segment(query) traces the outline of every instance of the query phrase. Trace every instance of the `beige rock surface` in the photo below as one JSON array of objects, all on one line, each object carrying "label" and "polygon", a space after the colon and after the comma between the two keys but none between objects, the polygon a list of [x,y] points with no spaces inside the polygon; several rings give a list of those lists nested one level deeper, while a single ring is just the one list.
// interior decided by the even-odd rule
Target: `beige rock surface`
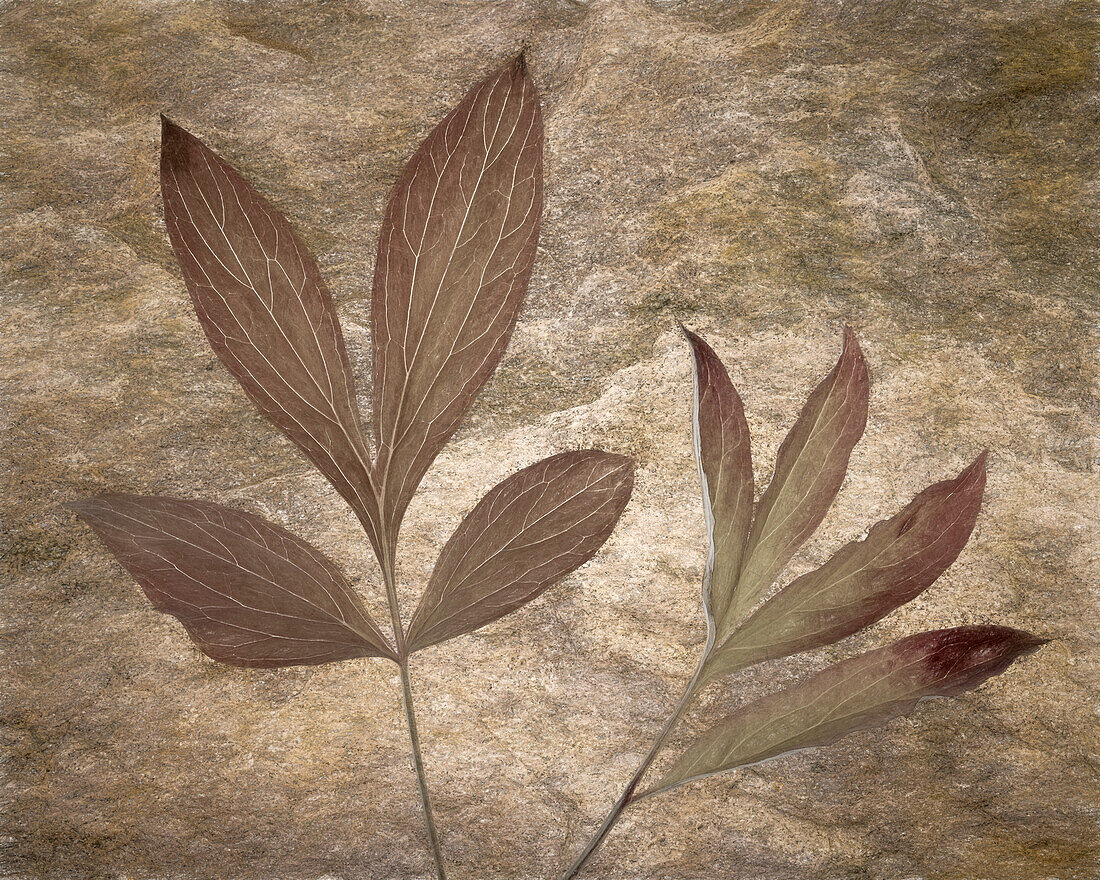
[{"label": "beige rock surface", "polygon": [[467,425],[431,471],[404,527],[401,568],[407,616],[442,544],[461,515],[500,477],[550,452],[593,444],[638,458],[637,491],[610,543],[592,562],[518,614],[419,656],[413,668],[429,767],[453,878],[553,878],[602,817],[690,674],[703,638],[698,599],[704,540],[690,441],[688,355],[672,324],[680,316],[713,341],[746,399],[761,489],[783,432],[838,350],[841,321],[856,326],[874,371],[870,423],[831,516],[791,569],[802,571],[988,446],[993,451],[987,501],[971,544],[947,575],[919,600],[839,647],[745,672],[711,693],[688,727],[835,657],[931,626],[1000,621],[1054,637],[1054,643],[969,696],[924,705],[911,719],[646,802],[613,833],[588,876],[626,878],[1096,878],[1098,420],[1094,350],[1099,294],[1100,112],[1097,6],[1084,2],[786,0],[626,2],[71,2],[0,2],[0,350],[3,430],[0,876],[16,878],[421,878],[429,873],[395,670],[382,660],[262,673],[218,666],[200,655],[173,620],[160,616],[60,501],[107,488],[224,500],[285,524],[336,557],[383,620],[377,569],[349,511],[291,445],[261,421],[204,343],[164,233],[156,172],[159,111],[164,111],[219,149],[292,219],[318,257],[335,294],[366,402],[369,379],[369,283],[381,210],[405,157],[468,86],[525,43],[545,101],[547,206],[535,277],[509,353]]}]

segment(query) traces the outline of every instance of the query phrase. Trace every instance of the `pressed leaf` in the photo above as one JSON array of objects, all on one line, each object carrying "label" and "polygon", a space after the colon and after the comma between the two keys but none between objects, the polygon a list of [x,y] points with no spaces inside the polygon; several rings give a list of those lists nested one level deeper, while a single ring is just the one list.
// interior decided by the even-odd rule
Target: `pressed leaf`
[{"label": "pressed leaf", "polygon": [[717,635],[721,642],[773,583],[778,573],[820,524],[843,482],[851,451],[863,433],[866,422],[869,393],[869,379],[866,364],[853,331],[846,326],[842,353],[832,372],[816,387],[778,451],[773,478],[757,506],[736,592]]},{"label": "pressed leaf", "polygon": [[200,322],[214,351],[262,413],[303,450],[353,508],[377,546],[377,503],[371,488],[369,451],[361,430],[351,371],[333,302],[315,262],[284,217],[219,156],[182,128],[163,118],[162,123],[161,182],[168,233]]},{"label": "pressed leaf", "polygon": [[955,478],[930,485],[894,517],[874,525],[864,540],[849,543],[821,567],[798,578],[755,611],[714,654],[703,677],[704,682],[764,660],[779,658],[837,641],[860,630],[923,592],[953,563],[969,539],[980,508],[986,480],[985,452]]},{"label": "pressed leaf", "polygon": [[805,748],[829,744],[854,731],[883,724],[892,718],[908,714],[921,699],[954,695],[976,687],[986,679],[1005,670],[1016,659],[1035,650],[1046,641],[1028,633],[1003,626],[968,626],[922,633],[832,666],[799,684],[750,703],[697,739],[646,795],[664,791],[680,784]]},{"label": "pressed leaf", "polygon": [[84,519],[139,584],[157,609],[178,618],[202,651],[215,660],[239,666],[270,667],[316,664],[357,657],[379,656],[397,658],[335,564],[307,542],[257,516],[208,502],[128,495],[107,495],[71,503],[70,507]]},{"label": "pressed leaf", "polygon": [[754,490],[749,431],[741,400],[723,364],[711,347],[697,335],[682,328],[692,348],[694,385],[693,421],[695,448],[703,490],[703,501],[708,533],[708,553],[703,580],[704,602],[708,615],[715,626],[725,617],[733,597],[752,517]]},{"label": "pressed leaf", "polygon": [[536,90],[521,56],[476,86],[427,138],[399,178],[384,216],[373,288],[374,412],[378,450],[376,471],[389,545],[395,544],[401,518],[424,473],[461,421],[474,398],[494,370],[509,340],[533,266],[542,204],[542,122]]},{"label": "pressed leaf", "polygon": [[489,492],[463,520],[443,549],[409,630],[409,651],[414,651],[476,629],[522,606],[592,557],[610,535],[630,496],[633,483],[633,464],[628,458],[595,450],[562,453],[543,460],[512,475]]}]

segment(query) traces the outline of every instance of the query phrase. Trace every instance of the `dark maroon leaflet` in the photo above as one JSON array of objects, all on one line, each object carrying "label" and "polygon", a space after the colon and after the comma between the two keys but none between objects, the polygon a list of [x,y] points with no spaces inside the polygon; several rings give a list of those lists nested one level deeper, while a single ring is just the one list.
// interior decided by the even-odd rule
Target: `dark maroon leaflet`
[{"label": "dark maroon leaflet", "polygon": [[592,557],[611,533],[630,496],[633,479],[633,463],[622,456],[592,450],[554,455],[511,476],[490,491],[462,522],[443,549],[409,631],[410,652],[471,631],[497,619],[537,597],[551,585]]},{"label": "dark maroon leaflet", "polygon": [[198,316],[212,348],[265,417],[295,442],[351,505],[377,546],[378,510],[372,487],[369,450],[362,434],[351,372],[332,298],[313,259],[284,217],[216,153],[178,126],[164,118],[162,129],[161,180],[167,229]]},{"label": "dark maroon leaflet", "polygon": [[424,473],[461,421],[474,398],[497,365],[511,334],[533,265],[542,207],[542,121],[536,89],[521,56],[478,84],[432,132],[408,164],[395,187],[383,221],[372,298],[374,353],[374,416],[378,449],[376,469],[388,547],[395,546],[401,518]]},{"label": "dark maroon leaflet", "polygon": [[201,650],[215,660],[240,666],[275,667],[316,664],[357,657],[379,656],[397,658],[337,567],[314,547],[285,530],[253,515],[208,502],[128,495],[107,495],[72,503],[70,507],[83,518],[140,585],[157,609],[178,618]]}]

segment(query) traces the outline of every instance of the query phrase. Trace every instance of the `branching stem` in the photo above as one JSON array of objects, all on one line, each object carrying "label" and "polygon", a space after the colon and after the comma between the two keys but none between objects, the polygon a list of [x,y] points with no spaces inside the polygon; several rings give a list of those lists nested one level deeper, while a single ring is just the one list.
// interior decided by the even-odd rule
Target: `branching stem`
[{"label": "branching stem", "polygon": [[561,880],[570,880],[577,876],[616,824],[625,810],[633,801],[636,790],[649,768],[688,707],[695,694],[703,671],[713,648],[713,635],[711,633],[697,668],[670,716],[620,796],[613,806],[599,829],[590,840],[585,848],[562,876]]}]

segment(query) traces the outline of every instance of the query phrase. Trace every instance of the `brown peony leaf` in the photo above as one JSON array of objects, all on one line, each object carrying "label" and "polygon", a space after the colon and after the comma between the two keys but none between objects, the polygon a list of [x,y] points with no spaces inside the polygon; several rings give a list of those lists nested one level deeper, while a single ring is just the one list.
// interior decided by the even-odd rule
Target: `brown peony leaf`
[{"label": "brown peony leaf", "polygon": [[866,364],[853,331],[846,326],[842,353],[832,372],[814,390],[778,451],[773,478],[756,508],[737,587],[729,609],[719,626],[717,642],[721,643],[765,593],[791,557],[820,524],[843,481],[851,451],[861,437],[866,423],[869,393],[869,379]]},{"label": "brown peony leaf", "polygon": [[733,598],[752,517],[754,490],[749,431],[741,400],[723,364],[711,347],[697,335],[681,327],[692,348],[694,385],[693,421],[695,448],[703,490],[704,511],[708,534],[708,551],[703,580],[704,605],[712,625],[716,627],[725,617]]},{"label": "brown peony leaf", "polygon": [[931,485],[894,517],[874,525],[864,540],[849,543],[821,567],[798,578],[755,611],[713,655],[702,678],[704,682],[764,660],[779,658],[835,642],[873,623],[923,592],[954,562],[970,537],[981,505],[986,478],[986,452],[955,478]]},{"label": "brown peony leaf", "polygon": [[593,556],[610,535],[632,492],[634,464],[625,457],[595,450],[556,454],[512,475],[492,489],[463,520],[442,551],[410,627],[408,639],[411,652],[474,630],[527,603]]},{"label": "brown peony leaf", "polygon": [[371,487],[370,456],[361,428],[351,372],[332,298],[320,276],[318,267],[285,218],[230,166],[195,137],[162,116],[161,184],[168,232],[199,319],[212,348],[262,413],[297,444],[351,505],[377,547],[379,534],[377,501]]},{"label": "brown peony leaf", "polygon": [[336,566],[312,545],[259,517],[209,502],[118,494],[101,496],[68,505],[83,518],[140,585],[157,609],[178,618],[202,651],[215,660],[239,666],[274,667],[317,664],[356,657],[380,656],[396,660],[395,654]]},{"label": "brown peony leaf", "polygon": [[422,477],[498,363],[510,337],[532,269],[542,207],[542,119],[535,87],[521,55],[472,89],[426,139],[397,182],[383,220],[373,287],[374,417],[378,450],[376,467],[387,545],[392,551],[404,512]]},{"label": "brown peony leaf", "polygon": [[892,718],[909,714],[921,699],[959,694],[1002,672],[1016,659],[1039,648],[1046,641],[1028,633],[1002,626],[966,626],[922,633],[834,665],[796,685],[748,704],[698,738],[652,789],[639,797],[666,791],[687,782],[808,747],[827,745],[854,731],[883,724]]}]

